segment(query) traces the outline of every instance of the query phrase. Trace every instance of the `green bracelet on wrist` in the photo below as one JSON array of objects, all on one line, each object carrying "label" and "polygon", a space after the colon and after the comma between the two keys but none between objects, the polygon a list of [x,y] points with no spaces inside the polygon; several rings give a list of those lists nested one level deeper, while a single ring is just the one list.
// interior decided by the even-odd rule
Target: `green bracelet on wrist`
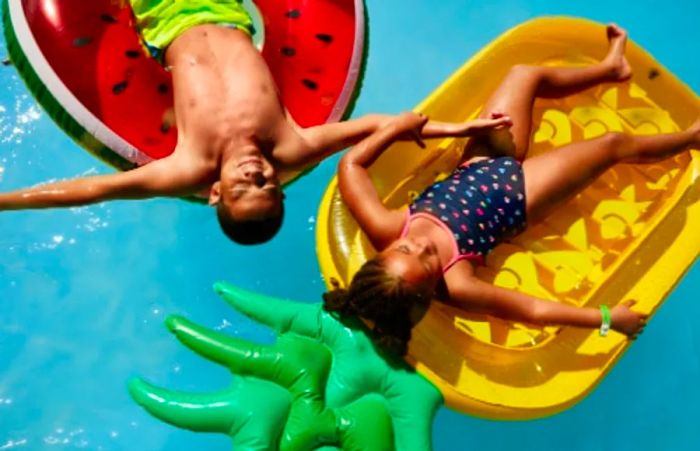
[{"label": "green bracelet on wrist", "polygon": [[609,331],[611,327],[611,321],[612,321],[610,309],[607,305],[600,305],[600,309],[602,320],[601,325],[599,331],[599,336],[603,337],[607,336]]}]

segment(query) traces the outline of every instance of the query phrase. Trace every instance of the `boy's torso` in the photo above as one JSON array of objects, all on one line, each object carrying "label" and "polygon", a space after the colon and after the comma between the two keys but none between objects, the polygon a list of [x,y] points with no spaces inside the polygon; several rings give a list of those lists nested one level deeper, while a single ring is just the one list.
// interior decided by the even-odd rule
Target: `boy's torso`
[{"label": "boy's torso", "polygon": [[207,24],[193,27],[177,38],[168,48],[165,55],[165,65],[173,74],[175,118],[178,129],[178,144],[175,152],[188,152],[188,160],[199,160],[209,173],[203,182],[208,183],[218,178],[220,164],[224,156],[236,157],[238,151],[244,152],[255,146],[267,160],[279,169],[287,169],[285,163],[286,155],[298,154],[305,145],[295,125],[289,121],[270,70],[259,52],[245,33],[218,25]]}]

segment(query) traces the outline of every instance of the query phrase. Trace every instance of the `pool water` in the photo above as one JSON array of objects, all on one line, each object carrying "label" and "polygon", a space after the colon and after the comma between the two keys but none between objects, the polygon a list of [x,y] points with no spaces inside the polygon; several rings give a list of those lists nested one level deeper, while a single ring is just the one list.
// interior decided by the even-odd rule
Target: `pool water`
[{"label": "pool water", "polygon": [[[211,391],[229,384],[228,372],[186,350],[164,329],[163,319],[174,312],[229,334],[263,342],[272,338],[270,333],[227,308],[210,289],[213,281],[224,280],[267,294],[317,302],[324,288],[316,261],[314,225],[318,201],[335,168],[337,157],[325,162],[287,191],[287,212],[282,232],[269,244],[252,248],[233,246],[223,237],[209,208],[176,200],[111,203],[82,208],[28,212],[0,212],[0,449],[177,450],[231,448],[227,437],[179,430],[154,420],[131,401],[124,386],[129,377],[140,374],[160,386],[187,391]],[[694,266],[671,295],[639,339],[591,395],[566,412],[546,419],[523,422],[501,422],[478,419],[442,409],[434,422],[435,450],[509,450],[517,448],[544,450],[671,450],[700,449],[697,420],[700,416],[700,319],[700,265]],[[680,0],[663,4],[652,0],[564,2],[552,0],[471,2],[463,0],[423,1],[367,0],[371,34],[368,65],[363,90],[353,116],[371,112],[398,112],[413,107],[480,48],[507,29],[527,19],[543,15],[562,14],[617,22],[628,29],[632,38],[696,92],[700,92],[699,27],[700,2]],[[11,67],[0,66],[0,192],[50,180],[111,171],[72,143],[36,105]],[[0,58],[7,53],[2,40]]]}]

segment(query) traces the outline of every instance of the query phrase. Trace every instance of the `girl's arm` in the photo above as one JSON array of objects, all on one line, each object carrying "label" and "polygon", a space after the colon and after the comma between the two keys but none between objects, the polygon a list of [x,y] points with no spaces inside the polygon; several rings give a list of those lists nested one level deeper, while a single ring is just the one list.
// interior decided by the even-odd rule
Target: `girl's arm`
[{"label": "girl's arm", "polygon": [[415,136],[417,141],[422,145],[418,133],[427,121],[427,117],[413,113],[404,113],[348,151],[339,162],[338,171],[338,180],[340,192],[346,205],[362,230],[366,233],[375,248],[382,249],[400,235],[405,216],[401,211],[387,209],[383,204],[377,192],[367,171],[369,167],[399,136],[409,133]]},{"label": "girl's arm", "polygon": [[179,174],[168,159],[162,159],[129,171],[96,176],[85,177],[40,185],[7,193],[0,193],[0,211],[7,210],[35,209],[84,205],[112,199],[137,199],[160,196],[189,194],[184,186],[190,184],[187,174]]},{"label": "girl's arm", "polygon": [[[559,325],[589,328],[597,328],[601,326],[602,316],[599,310],[595,308],[577,307],[556,302],[543,300],[512,290],[497,287],[473,277],[458,278],[454,280],[447,280],[450,302],[463,309],[473,312],[487,314],[508,320],[545,325]],[[646,315],[634,312],[629,309],[635,302],[629,301],[616,306],[611,310],[612,328],[633,338],[641,332],[646,322]]]}]

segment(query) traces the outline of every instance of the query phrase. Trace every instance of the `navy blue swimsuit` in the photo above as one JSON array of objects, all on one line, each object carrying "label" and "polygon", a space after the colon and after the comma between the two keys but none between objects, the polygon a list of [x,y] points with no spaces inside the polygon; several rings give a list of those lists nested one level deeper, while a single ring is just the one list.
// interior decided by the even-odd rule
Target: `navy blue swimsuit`
[{"label": "navy blue swimsuit", "polygon": [[453,264],[462,259],[471,259],[483,264],[483,259],[498,243],[519,233],[526,227],[525,194],[522,168],[518,161],[510,157],[496,157],[458,166],[448,178],[427,187],[409,207],[409,214],[402,236],[407,233],[409,223],[416,217],[425,217],[449,231],[455,240],[455,254],[442,271],[447,271]]}]

